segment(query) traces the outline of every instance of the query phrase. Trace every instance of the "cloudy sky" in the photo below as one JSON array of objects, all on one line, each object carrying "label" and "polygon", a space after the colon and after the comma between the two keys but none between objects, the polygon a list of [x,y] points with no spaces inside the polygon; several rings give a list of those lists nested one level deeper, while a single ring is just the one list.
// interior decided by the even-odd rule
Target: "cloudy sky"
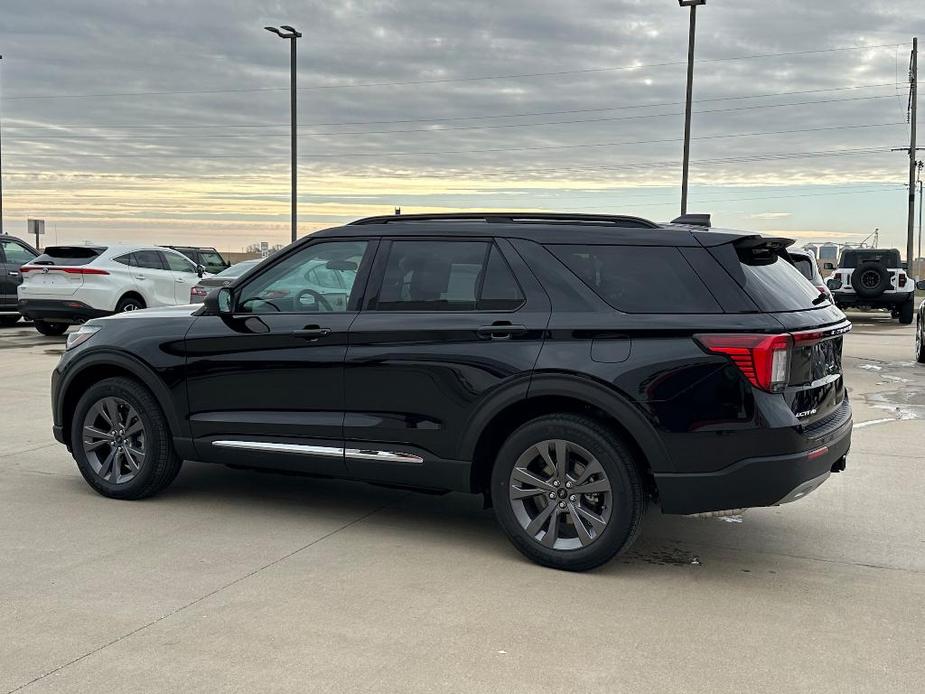
[{"label": "cloudy sky", "polygon": [[[429,0],[80,0],[5,0],[0,11],[4,217],[6,231],[23,235],[27,217],[46,218],[50,242],[135,240],[210,244],[233,251],[255,241],[288,241],[288,44],[263,30],[266,25],[292,24],[305,33],[299,44],[300,234],[373,213],[504,209],[624,213],[662,220],[677,216],[688,15],[674,0],[475,0],[436,2]],[[691,211],[711,212],[719,225],[791,234],[803,240],[858,240],[879,226],[885,244],[904,246],[906,157],[889,149],[908,145],[906,72],[913,33],[925,36],[925,13],[921,0],[799,0],[711,0],[698,14]]]}]

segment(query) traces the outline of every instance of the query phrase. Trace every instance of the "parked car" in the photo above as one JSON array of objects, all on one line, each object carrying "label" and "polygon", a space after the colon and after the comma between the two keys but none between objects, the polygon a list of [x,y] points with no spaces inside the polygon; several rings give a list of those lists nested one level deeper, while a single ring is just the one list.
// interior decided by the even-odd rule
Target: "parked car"
[{"label": "parked car", "polygon": [[260,263],[260,259],[254,260],[247,260],[234,264],[215,275],[204,277],[191,289],[189,300],[190,303],[201,303],[210,291],[218,287],[230,285],[233,280],[236,279]]},{"label": "parked car", "polygon": [[37,330],[44,335],[62,335],[70,325],[82,323],[92,318],[145,308],[189,303],[190,290],[204,274],[204,270],[176,251],[157,247],[121,246],[56,246],[46,248],[43,253],[21,269],[23,280],[18,289],[18,309],[22,315],[32,319]]},{"label": "parked car", "polygon": [[211,274],[217,274],[229,268],[230,264],[214,247],[168,246],[163,247],[177,251],[187,257],[195,264],[203,267],[205,271]]},{"label": "parked car", "polygon": [[0,326],[13,326],[21,319],[17,302],[17,288],[21,281],[20,267],[29,263],[40,254],[37,250],[25,242],[15,237],[5,234],[0,236]]},{"label": "parked car", "polygon": [[904,270],[898,249],[846,249],[842,254],[838,267],[827,283],[839,308],[886,309],[904,325],[912,324],[915,312],[913,279]]},{"label": "parked car", "polygon": [[801,249],[791,249],[787,251],[793,264],[803,277],[810,281],[818,291],[834,304],[834,298],[820,272],[817,260],[814,254],[808,251]]},{"label": "parked car", "polygon": [[[916,358],[919,363],[925,363],[925,299],[919,306],[917,311],[915,348]],[[925,280],[921,280],[916,283],[916,288],[921,291],[925,291]]]},{"label": "parked car", "polygon": [[[853,421],[841,365],[842,341],[851,324],[782,257],[792,241],[749,233],[663,226],[633,217],[492,213],[372,218],[313,233],[207,297],[202,305],[129,313],[91,321],[73,334],[52,378],[54,436],[69,448],[83,477],[99,494],[120,499],[146,498],[169,486],[184,460],[352,479],[437,492],[459,491],[485,494],[506,534],[523,554],[543,565],[572,570],[595,568],[633,544],[650,501],[669,514],[729,513],[746,507],[778,505],[801,499],[845,466]],[[335,307],[304,279],[308,268],[332,269],[351,282],[345,308]]]}]

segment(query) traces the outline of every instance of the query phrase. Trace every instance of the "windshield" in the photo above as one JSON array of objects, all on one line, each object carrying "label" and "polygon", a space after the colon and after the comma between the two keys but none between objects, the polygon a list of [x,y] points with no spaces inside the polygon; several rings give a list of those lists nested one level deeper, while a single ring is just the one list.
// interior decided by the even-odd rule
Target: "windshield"
[{"label": "windshield", "polygon": [[260,261],[255,260],[253,261],[244,261],[231,266],[219,273],[218,273],[217,277],[228,278],[235,278],[240,276],[253,267],[257,265]]}]

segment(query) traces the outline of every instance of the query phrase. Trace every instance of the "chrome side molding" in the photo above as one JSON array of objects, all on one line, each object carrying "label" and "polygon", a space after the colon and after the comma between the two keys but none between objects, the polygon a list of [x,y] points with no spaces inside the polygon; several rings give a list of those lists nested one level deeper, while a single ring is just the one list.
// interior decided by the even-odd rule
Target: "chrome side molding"
[{"label": "chrome side molding", "polygon": [[425,460],[420,456],[406,452],[351,448],[347,449],[337,447],[303,444],[264,442],[233,440],[217,440],[210,442],[214,447],[267,452],[288,453],[304,455],[379,461],[380,462],[392,462],[416,464],[422,464]]},{"label": "chrome side molding", "polygon": [[345,449],[345,455],[347,458],[378,461],[383,462],[393,462],[419,464],[424,462],[423,458],[414,454],[403,452],[387,451],[363,449]]}]

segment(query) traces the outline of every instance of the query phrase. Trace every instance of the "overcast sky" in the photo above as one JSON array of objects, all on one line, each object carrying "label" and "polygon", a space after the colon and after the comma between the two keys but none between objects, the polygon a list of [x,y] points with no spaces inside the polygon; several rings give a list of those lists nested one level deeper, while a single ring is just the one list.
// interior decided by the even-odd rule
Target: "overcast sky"
[{"label": "overcast sky", "polygon": [[[300,234],[370,214],[491,208],[626,213],[665,221],[678,213],[688,15],[674,0],[471,0],[444,3],[420,0],[316,2],[305,0],[5,0],[0,15],[5,230],[22,236],[27,216],[45,218],[51,242],[132,240],[207,243],[233,251],[258,240],[288,240],[288,44],[263,30],[264,25],[292,24],[299,29]],[[904,246],[907,158],[889,148],[908,146],[907,71],[912,34],[925,35],[925,9],[921,0],[799,0],[711,0],[698,13],[691,211],[711,212],[718,225],[784,233],[806,239],[858,240],[879,226],[886,244]]]}]

